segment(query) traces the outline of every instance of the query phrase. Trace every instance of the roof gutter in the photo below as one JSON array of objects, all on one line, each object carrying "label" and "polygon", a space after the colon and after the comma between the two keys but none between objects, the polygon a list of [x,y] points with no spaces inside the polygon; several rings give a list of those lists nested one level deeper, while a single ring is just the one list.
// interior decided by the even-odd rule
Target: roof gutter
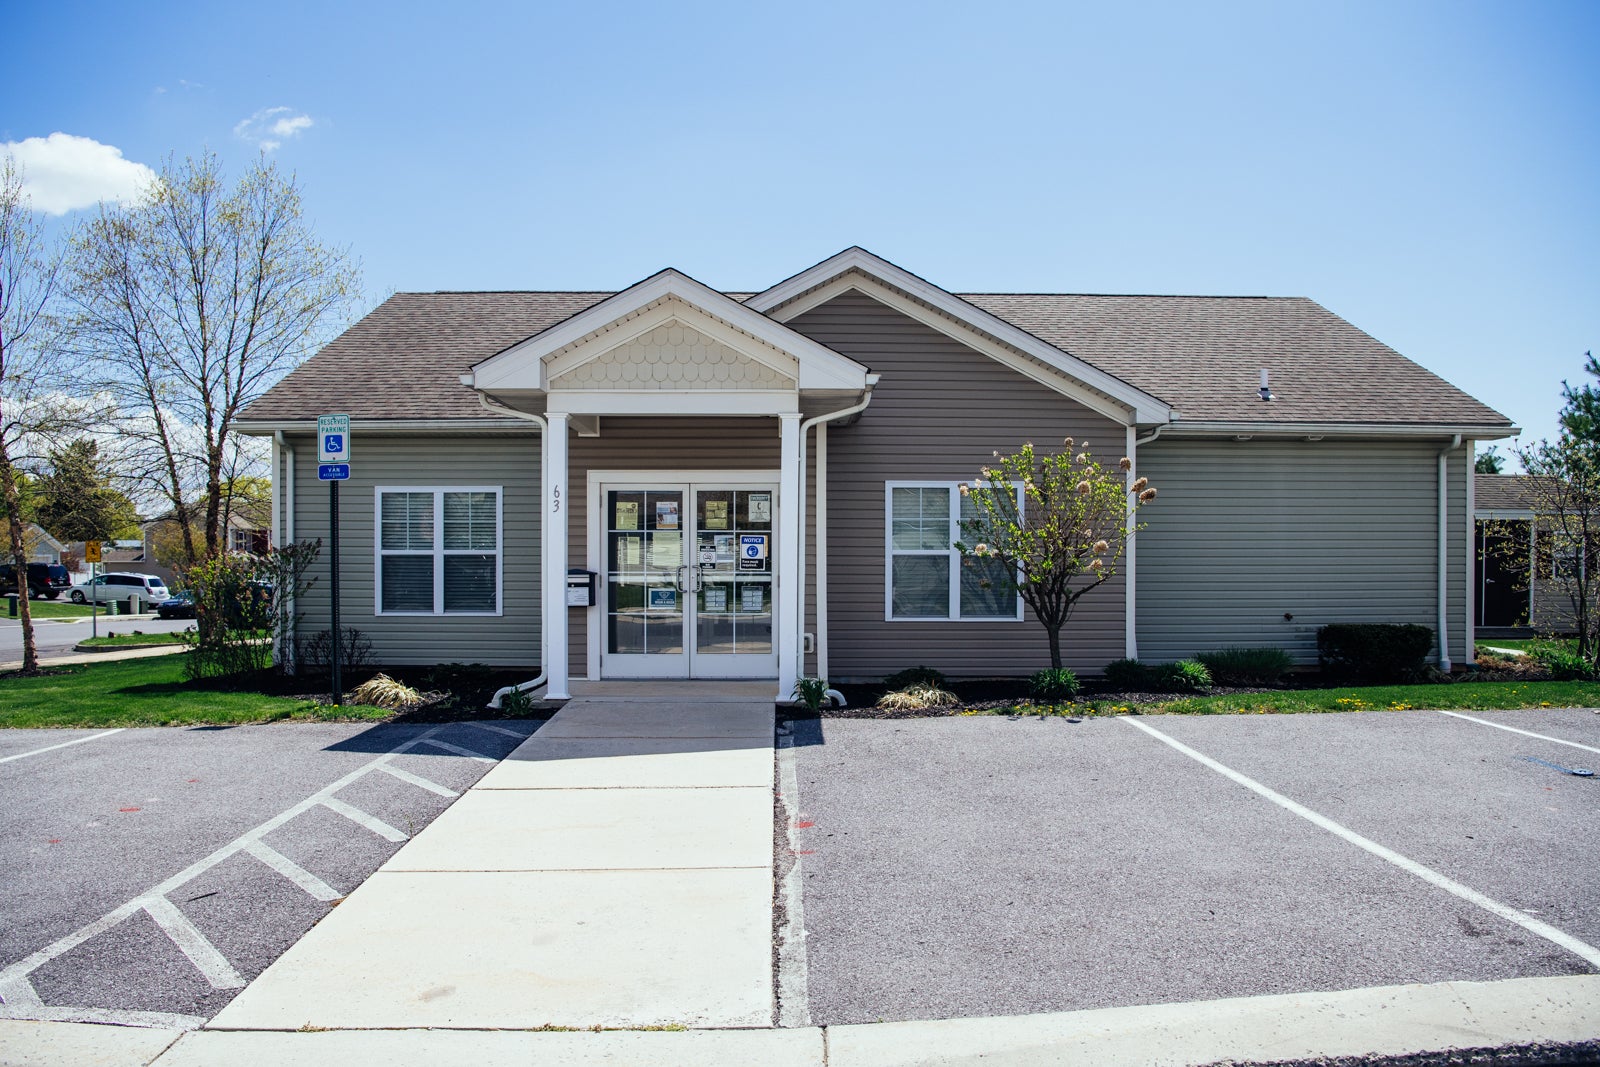
[{"label": "roof gutter", "polygon": [[[524,683],[501,688],[494,693],[486,707],[498,710],[504,697],[514,692],[529,692],[544,686],[547,681],[550,652],[547,621],[544,617],[544,605],[550,603],[546,583],[552,580],[551,575],[545,574],[541,578],[541,616],[540,639],[541,651],[540,672],[538,676]],[[477,392],[479,403],[487,411],[500,413],[535,424],[541,435],[540,462],[540,477],[541,493],[548,485],[548,449],[543,446],[548,429],[547,420],[541,415],[516,410],[491,400],[482,392]]]},{"label": "roof gutter", "polygon": [[1196,420],[1171,423],[1157,429],[1181,436],[1225,436],[1248,435],[1292,438],[1308,436],[1373,438],[1458,436],[1464,439],[1490,440],[1521,435],[1521,428],[1513,425],[1384,423],[1332,422],[1206,421]]}]

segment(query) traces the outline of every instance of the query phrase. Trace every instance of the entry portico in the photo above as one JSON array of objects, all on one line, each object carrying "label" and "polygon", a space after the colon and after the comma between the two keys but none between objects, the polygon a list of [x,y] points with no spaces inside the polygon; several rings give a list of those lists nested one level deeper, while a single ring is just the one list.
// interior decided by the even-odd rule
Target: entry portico
[{"label": "entry portico", "polygon": [[[596,605],[585,612],[588,677],[775,677],[778,699],[788,699],[798,675],[803,625],[804,477],[803,418],[852,411],[865,403],[875,378],[866,367],[675,270],[665,270],[478,364],[460,379],[490,408],[537,422],[543,430],[542,636],[548,698],[563,699],[569,695],[569,608],[563,575],[571,565],[600,574]],[[569,437],[604,438],[610,424],[682,422],[686,441],[715,439],[714,421],[747,426],[751,418],[776,420],[778,468],[716,469],[689,453],[682,468],[589,469],[583,485],[573,486]],[[573,547],[579,493],[589,518],[580,555]]]}]

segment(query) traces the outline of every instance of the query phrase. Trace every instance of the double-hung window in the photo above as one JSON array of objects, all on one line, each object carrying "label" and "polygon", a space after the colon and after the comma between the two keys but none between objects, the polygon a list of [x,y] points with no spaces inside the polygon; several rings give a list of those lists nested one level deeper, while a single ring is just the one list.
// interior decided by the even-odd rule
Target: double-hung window
[{"label": "double-hung window", "polygon": [[379,614],[465,614],[494,615],[500,613],[502,532],[500,487],[384,487],[377,488],[377,610]]},{"label": "double-hung window", "polygon": [[1021,601],[1002,564],[991,558],[964,556],[952,546],[962,538],[959,522],[977,518],[975,504],[959,493],[959,483],[887,482],[886,487],[886,619],[895,620],[1021,620]]}]

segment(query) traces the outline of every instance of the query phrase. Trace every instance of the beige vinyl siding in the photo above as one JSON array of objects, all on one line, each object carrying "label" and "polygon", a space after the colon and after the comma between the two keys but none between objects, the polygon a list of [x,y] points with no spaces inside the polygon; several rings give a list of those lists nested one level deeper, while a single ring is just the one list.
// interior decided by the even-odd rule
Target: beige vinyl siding
[{"label": "beige vinyl siding", "polygon": [[[757,470],[778,472],[780,465],[780,421],[774,417],[600,417],[600,437],[569,437],[569,567],[588,567],[588,487],[590,471],[612,471]],[[569,609],[569,668],[574,679],[588,676],[588,626],[601,626],[601,608]],[[599,589],[599,599],[603,602],[606,591]]]},{"label": "beige vinyl siding", "polygon": [[[341,626],[358,629],[370,639],[379,664],[432,664],[456,661],[534,668],[540,659],[539,592],[540,541],[538,532],[540,444],[537,434],[459,436],[425,435],[387,436],[369,432],[353,436],[352,477],[340,489],[341,565]],[[375,557],[374,518],[376,485],[421,487],[498,486],[502,489],[501,616],[377,615],[374,606]],[[323,548],[311,572],[316,582],[299,602],[302,635],[330,628],[329,484],[318,481],[315,438],[294,436],[296,475],[295,530],[297,540],[323,539]]]},{"label": "beige vinyl siding", "polygon": [[[1437,630],[1437,452],[1444,442],[1224,441],[1166,438],[1138,449],[1139,472],[1159,488],[1159,498],[1141,514],[1148,527],[1138,535],[1137,637],[1140,659],[1161,662],[1229,646],[1285,648],[1302,664],[1316,663],[1316,629],[1331,622],[1418,623]],[[1465,462],[1458,450],[1449,467],[1449,631],[1452,659],[1463,663],[1466,589]]]},{"label": "beige vinyl siding", "polygon": [[[829,428],[828,480],[830,677],[835,681],[874,679],[908,666],[926,664],[955,676],[1027,674],[1049,664],[1046,634],[1029,612],[1024,621],[885,621],[885,482],[921,480],[931,484],[973,480],[995,451],[1011,451],[1031,440],[1040,449],[1057,447],[1066,435],[1088,443],[1101,460],[1114,465],[1125,447],[1125,428],[864,295],[849,292],[791,320],[788,325],[882,374],[870,407],[854,424]],[[1120,575],[1084,599],[1063,633],[1064,660],[1075,669],[1095,671],[1124,652],[1124,590]]]}]

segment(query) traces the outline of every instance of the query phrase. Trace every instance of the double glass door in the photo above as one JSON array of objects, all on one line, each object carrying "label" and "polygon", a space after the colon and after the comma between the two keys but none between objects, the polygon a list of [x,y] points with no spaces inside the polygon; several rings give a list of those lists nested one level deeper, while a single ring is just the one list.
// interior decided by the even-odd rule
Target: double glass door
[{"label": "double glass door", "polygon": [[776,490],[770,485],[686,484],[604,488],[604,625],[601,672],[603,677],[765,678],[777,674],[773,629]]}]

